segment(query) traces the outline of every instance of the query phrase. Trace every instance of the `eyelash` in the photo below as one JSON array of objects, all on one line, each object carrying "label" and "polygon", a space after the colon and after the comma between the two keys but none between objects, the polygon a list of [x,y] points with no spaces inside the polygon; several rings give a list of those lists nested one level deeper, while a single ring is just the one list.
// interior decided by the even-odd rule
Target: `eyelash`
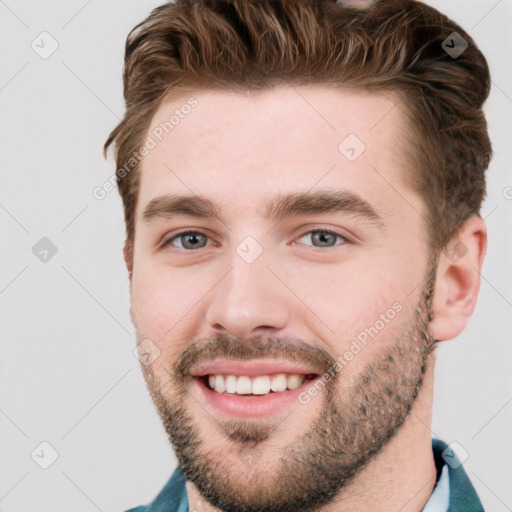
[{"label": "eyelash", "polygon": [[[346,237],[334,231],[318,228],[320,229],[313,229],[306,232],[299,236],[298,239],[300,239],[309,234],[314,233],[320,233],[324,234],[333,235],[338,238],[342,240],[342,242],[333,246],[320,247],[316,246],[307,246],[315,250],[320,250],[333,249],[340,246],[350,243],[350,240]],[[210,238],[206,233],[199,231],[185,230],[187,231],[182,231],[174,235],[161,244],[161,248],[164,248],[168,246],[172,245],[172,241],[181,237],[185,235],[197,235],[197,234],[205,236],[206,238]],[[182,252],[195,252],[206,247],[207,246],[196,249],[183,249],[176,247],[173,248]],[[291,245],[295,245],[294,241]]]}]

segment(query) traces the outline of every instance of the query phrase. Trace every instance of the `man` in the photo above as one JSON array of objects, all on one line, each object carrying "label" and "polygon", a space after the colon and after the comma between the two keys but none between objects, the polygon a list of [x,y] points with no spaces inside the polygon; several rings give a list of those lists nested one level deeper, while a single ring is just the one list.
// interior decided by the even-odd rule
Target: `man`
[{"label": "man", "polygon": [[457,456],[430,432],[436,343],[455,338],[465,327],[476,304],[486,243],[486,226],[479,214],[491,152],[482,106],[488,96],[490,83],[488,64],[467,33],[433,8],[413,0],[382,0],[363,9],[328,0],[182,0],[160,6],[130,33],[126,47],[124,78],[127,112],[104,146],[115,144],[118,185],[123,200],[127,233],[124,255],[130,278],[131,308],[144,378],[180,464],[154,502],[133,511],[271,511],[483,511],[483,507],[462,467],[444,460]]}]

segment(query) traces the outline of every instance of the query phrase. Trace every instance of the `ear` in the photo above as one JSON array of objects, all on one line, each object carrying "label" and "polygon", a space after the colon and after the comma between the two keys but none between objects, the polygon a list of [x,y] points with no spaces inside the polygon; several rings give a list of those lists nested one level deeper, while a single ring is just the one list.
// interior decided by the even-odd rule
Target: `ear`
[{"label": "ear", "polygon": [[484,220],[475,215],[468,219],[441,253],[438,262],[433,303],[434,317],[430,324],[430,328],[437,341],[449,340],[456,337],[464,330],[475,308],[481,280],[480,276],[487,245],[487,230]]},{"label": "ear", "polygon": [[131,280],[133,268],[133,243],[129,241],[126,241],[123,250],[124,260],[129,274],[130,280]]}]

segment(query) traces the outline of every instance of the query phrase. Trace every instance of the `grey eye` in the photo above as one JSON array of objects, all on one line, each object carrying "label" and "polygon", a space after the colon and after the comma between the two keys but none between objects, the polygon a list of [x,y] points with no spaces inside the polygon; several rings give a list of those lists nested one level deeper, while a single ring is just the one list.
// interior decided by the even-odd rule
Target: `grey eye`
[{"label": "grey eye", "polygon": [[[171,244],[176,247],[180,249],[189,250],[193,250],[205,247],[207,244],[208,237],[202,233],[198,232],[190,231],[186,232],[180,233],[174,236],[167,241],[163,246]],[[179,242],[179,245],[176,245],[173,241]]]},{"label": "grey eye", "polygon": [[334,232],[326,230],[313,230],[301,236],[301,240],[302,239],[309,236],[314,247],[332,247],[340,244],[336,244],[337,239],[344,241],[344,237]]}]

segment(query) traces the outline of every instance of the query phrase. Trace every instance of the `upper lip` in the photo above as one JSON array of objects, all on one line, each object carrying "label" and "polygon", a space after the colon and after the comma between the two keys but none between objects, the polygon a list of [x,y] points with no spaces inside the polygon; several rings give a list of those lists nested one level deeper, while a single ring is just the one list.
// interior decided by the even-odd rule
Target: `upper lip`
[{"label": "upper lip", "polygon": [[318,369],[297,363],[288,361],[270,360],[236,361],[237,360],[216,360],[207,362],[200,364],[191,371],[191,375],[196,377],[219,374],[226,375],[249,376],[253,376],[284,373],[287,374],[302,374],[306,375],[313,374],[319,374]]}]

